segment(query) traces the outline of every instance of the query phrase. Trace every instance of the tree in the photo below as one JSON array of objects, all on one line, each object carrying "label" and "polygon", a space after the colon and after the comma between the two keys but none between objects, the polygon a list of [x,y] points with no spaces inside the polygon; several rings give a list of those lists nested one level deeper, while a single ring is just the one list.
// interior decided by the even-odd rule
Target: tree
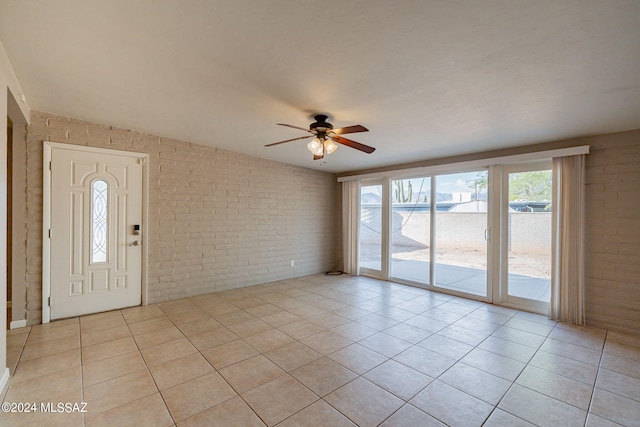
[{"label": "tree", "polygon": [[488,187],[488,176],[487,172],[479,172],[475,178],[471,180],[467,181],[470,189],[474,190],[474,200],[479,200],[478,196],[482,190]]},{"label": "tree", "polygon": [[532,201],[550,201],[552,197],[552,177],[550,169],[542,171],[535,171],[510,174],[509,181],[509,201],[517,200]]}]

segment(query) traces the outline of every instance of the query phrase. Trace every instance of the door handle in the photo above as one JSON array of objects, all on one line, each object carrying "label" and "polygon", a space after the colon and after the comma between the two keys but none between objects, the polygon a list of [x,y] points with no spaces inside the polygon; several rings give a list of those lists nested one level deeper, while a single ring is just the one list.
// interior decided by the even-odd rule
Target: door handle
[{"label": "door handle", "polygon": [[490,239],[490,231],[487,227],[487,229],[485,229],[484,233],[484,237],[486,241],[489,241]]},{"label": "door handle", "polygon": [[131,246],[139,246],[140,244],[141,243],[137,240],[136,240],[132,242],[128,245]]}]

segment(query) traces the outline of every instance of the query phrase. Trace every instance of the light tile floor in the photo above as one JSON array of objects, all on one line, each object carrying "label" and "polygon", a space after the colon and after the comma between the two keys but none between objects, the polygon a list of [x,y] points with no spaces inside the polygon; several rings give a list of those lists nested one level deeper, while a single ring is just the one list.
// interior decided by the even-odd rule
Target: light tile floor
[{"label": "light tile floor", "polygon": [[640,425],[640,336],[561,324],[541,316],[392,283],[365,278],[318,275],[60,321],[8,331],[8,356],[12,377],[3,402],[50,402],[87,402],[87,413],[0,413],[0,425],[93,426],[351,426],[530,426],[587,426]]}]

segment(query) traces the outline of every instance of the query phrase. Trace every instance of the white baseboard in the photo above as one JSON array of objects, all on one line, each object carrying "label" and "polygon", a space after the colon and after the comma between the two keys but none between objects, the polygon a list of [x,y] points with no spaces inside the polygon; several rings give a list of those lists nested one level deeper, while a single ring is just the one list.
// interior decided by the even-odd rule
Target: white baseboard
[{"label": "white baseboard", "polygon": [[15,329],[25,327],[27,326],[27,322],[26,319],[22,319],[22,320],[11,321],[10,324],[10,329]]},{"label": "white baseboard", "polygon": [[4,372],[1,378],[0,379],[0,397],[4,391],[4,390],[8,383],[10,376],[10,372],[8,367],[6,367]]}]

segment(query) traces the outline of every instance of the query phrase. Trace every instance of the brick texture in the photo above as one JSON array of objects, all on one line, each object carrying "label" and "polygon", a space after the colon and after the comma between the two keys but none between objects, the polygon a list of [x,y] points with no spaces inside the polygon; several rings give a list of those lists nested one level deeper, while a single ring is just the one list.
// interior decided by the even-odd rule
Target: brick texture
[{"label": "brick texture", "polygon": [[[28,323],[35,324],[41,321],[42,175],[42,140],[52,140],[66,143],[150,153],[149,273],[149,303],[316,273],[333,268],[341,256],[341,231],[340,190],[333,175],[185,142],[33,111],[27,137],[27,212],[24,225],[27,231],[26,265]],[[594,326],[640,333],[640,130],[620,133],[556,142],[557,147],[588,144],[592,149],[586,160],[586,322]],[[289,259],[296,259],[296,267],[290,268]]]},{"label": "brick texture", "polygon": [[588,138],[584,140],[591,146],[590,153],[586,158],[586,317],[588,324],[600,327],[640,333],[640,130]]},{"label": "brick texture", "polygon": [[[27,133],[27,213],[25,219],[27,234],[27,318],[29,324],[41,323],[42,247],[43,141],[47,140],[72,144],[149,153],[149,171],[148,302],[152,303],[222,290],[247,286],[322,272],[335,267],[338,230],[336,179],[334,175],[205,146],[33,111]],[[295,259],[295,268],[290,266],[290,259]]]}]

